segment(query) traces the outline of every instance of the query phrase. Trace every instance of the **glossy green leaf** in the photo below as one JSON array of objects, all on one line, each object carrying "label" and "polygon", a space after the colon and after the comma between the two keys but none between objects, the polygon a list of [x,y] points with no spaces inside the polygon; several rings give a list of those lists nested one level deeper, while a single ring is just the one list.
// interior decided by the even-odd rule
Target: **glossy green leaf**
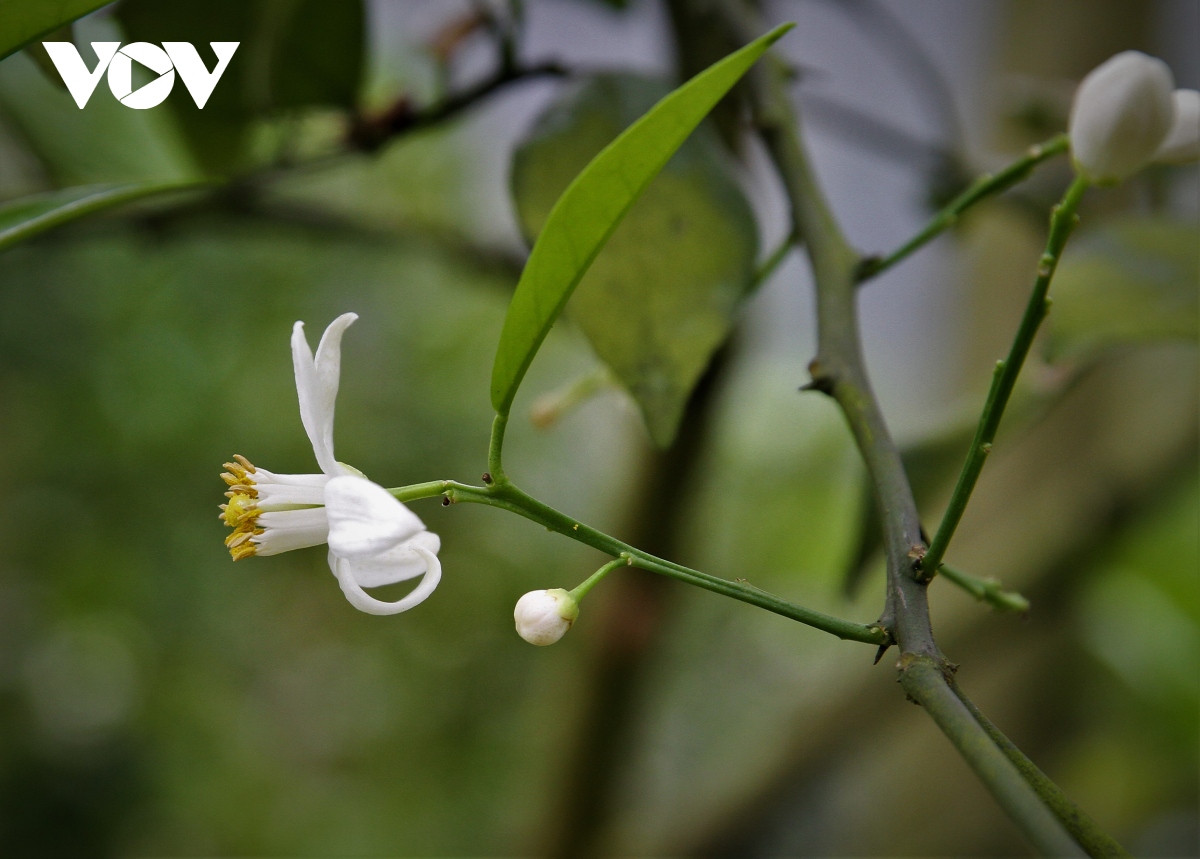
[{"label": "glossy green leaf", "polygon": [[[758,236],[752,211],[732,175],[728,157],[710,124],[706,122],[686,141],[632,207],[578,285],[568,309],[599,356],[637,401],[652,437],[664,448],[672,441],[688,397],[713,354],[728,335],[732,317],[753,278]],[[594,155],[667,92],[666,84],[632,75],[602,75],[591,80],[545,112],[515,155],[512,172],[513,194],[523,228],[528,236],[537,236],[561,192]]]},{"label": "glossy green leaf", "polygon": [[69,188],[10,201],[0,205],[0,250],[50,229],[91,214],[154,195],[203,187],[202,183],[133,183],[129,184],[99,185]]},{"label": "glossy green leaf", "polygon": [[47,34],[107,4],[110,0],[4,0],[0,5],[0,60],[41,36]]},{"label": "glossy green leaf", "polygon": [[1196,338],[1200,314],[1197,307],[1200,290],[1200,249],[1193,224],[1160,218],[1120,221],[1079,237],[1065,255],[1053,280],[1050,349],[1052,356],[1076,356],[1123,343]]},{"label": "glossy green leaf", "polygon": [[517,389],[536,352],[579,281],[633,203],[711,109],[769,47],[794,25],[788,24],[775,29],[701,73],[666,97],[592,160],[557,201],[531,253],[507,313],[493,369],[491,389],[492,406],[501,414],[508,413]]},{"label": "glossy green leaf", "polygon": [[247,146],[251,123],[285,110],[310,107],[353,108],[364,71],[365,16],[362,0],[342,0],[332,3],[321,0],[235,0],[126,0],[116,12],[130,39],[153,41],[178,40],[193,42],[210,67],[213,59],[207,43],[211,41],[237,41],[242,43],[206,106],[201,111],[183,91],[170,100],[200,160],[212,172],[227,172],[237,168]]}]

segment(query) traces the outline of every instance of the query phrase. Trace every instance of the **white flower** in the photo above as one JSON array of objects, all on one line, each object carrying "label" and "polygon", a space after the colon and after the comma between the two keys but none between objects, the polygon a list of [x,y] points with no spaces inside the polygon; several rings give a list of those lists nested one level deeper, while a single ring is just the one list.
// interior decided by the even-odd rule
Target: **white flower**
[{"label": "white flower", "polygon": [[525,594],[517,602],[514,612],[516,630],[523,639],[532,644],[542,646],[554,644],[571,628],[579,613],[577,601],[565,590],[559,589],[533,591]]},{"label": "white flower", "polygon": [[1200,91],[1188,89],[1178,89],[1173,92],[1174,120],[1168,135],[1155,154],[1154,161],[1158,163],[1173,164],[1181,164],[1200,159]]},{"label": "white flower", "polygon": [[1069,121],[1069,133],[1073,158],[1078,170],[1090,181],[1100,183],[1118,182],[1134,174],[1151,162],[1171,129],[1175,109],[1172,100],[1173,80],[1170,70],[1162,61],[1137,51],[1125,51],[1109,59],[1087,75],[1076,91]]},{"label": "white flower", "polygon": [[[234,560],[256,555],[268,555],[328,543],[330,567],[350,603],[363,612],[380,615],[395,614],[413,607],[429,596],[440,581],[439,540],[416,515],[383,488],[334,458],[332,438],[335,402],[340,378],[340,345],[343,332],[358,318],[351,312],[336,318],[326,329],[314,357],[305,337],[302,321],[294,324],[291,342],[301,419],[322,473],[297,475],[277,474],[256,467],[240,455],[225,465],[228,503],[221,505],[221,519],[234,530],[225,541]],[[406,597],[392,603],[373,598],[363,590],[419,577],[424,578]]]}]

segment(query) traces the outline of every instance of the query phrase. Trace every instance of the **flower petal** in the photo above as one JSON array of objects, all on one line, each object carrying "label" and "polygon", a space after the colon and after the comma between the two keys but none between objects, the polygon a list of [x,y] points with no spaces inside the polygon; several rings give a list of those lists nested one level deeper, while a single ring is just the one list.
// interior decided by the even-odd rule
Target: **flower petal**
[{"label": "flower petal", "polygon": [[348,601],[357,609],[366,613],[376,615],[390,615],[399,613],[414,607],[429,597],[436,588],[441,579],[441,566],[437,556],[423,546],[414,546],[414,551],[424,559],[426,567],[425,575],[413,591],[398,601],[386,602],[375,599],[365,592],[356,580],[353,570],[353,561],[330,554],[330,565]]},{"label": "flower petal", "polygon": [[328,525],[327,512],[323,507],[260,513],[255,524],[264,531],[250,538],[257,548],[255,554],[262,556],[272,555],[326,543],[328,536]]},{"label": "flower petal", "polygon": [[440,538],[431,531],[422,531],[392,548],[378,555],[354,559],[351,564],[353,576],[360,586],[367,588],[378,587],[403,581],[419,576],[426,571],[427,565],[423,555],[415,550],[422,548],[436,555],[440,548]]},{"label": "flower petal", "polygon": [[293,509],[297,506],[322,506],[324,502],[324,487],[330,478],[322,474],[320,485],[305,485],[292,483],[254,482],[257,493],[256,506],[262,511]]},{"label": "flower petal", "polygon": [[419,517],[388,493],[386,489],[362,477],[348,475],[331,479],[325,488],[325,502],[329,520],[329,545],[332,552],[342,558],[358,559],[381,554],[426,528]]},{"label": "flower petal", "polygon": [[296,382],[302,422],[312,444],[317,461],[324,473],[332,477],[346,473],[333,457],[333,428],[335,404],[340,374],[340,346],[343,333],[358,317],[355,313],[347,313],[338,317],[328,326],[321,339],[315,359],[305,336],[303,321],[295,322],[291,341]]}]

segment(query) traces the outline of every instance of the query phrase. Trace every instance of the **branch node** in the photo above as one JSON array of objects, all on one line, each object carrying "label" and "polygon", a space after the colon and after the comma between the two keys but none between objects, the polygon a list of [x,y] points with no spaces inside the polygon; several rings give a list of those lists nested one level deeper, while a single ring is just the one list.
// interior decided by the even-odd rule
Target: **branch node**
[{"label": "branch node", "polygon": [[852,278],[857,283],[870,279],[880,270],[880,266],[884,258],[877,253],[861,258],[855,267]]}]

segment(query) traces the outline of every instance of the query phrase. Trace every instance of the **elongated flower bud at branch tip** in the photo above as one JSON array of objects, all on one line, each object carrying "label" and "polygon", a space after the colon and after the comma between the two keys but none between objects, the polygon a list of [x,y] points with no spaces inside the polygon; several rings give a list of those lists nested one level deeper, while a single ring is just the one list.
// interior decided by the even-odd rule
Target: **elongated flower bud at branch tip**
[{"label": "elongated flower bud at branch tip", "polygon": [[579,613],[578,604],[568,591],[562,589],[532,591],[525,594],[517,602],[514,613],[517,632],[526,641],[534,645],[543,646],[555,643],[571,628]]},{"label": "elongated flower bud at branch tip", "polygon": [[1166,138],[1155,155],[1155,162],[1169,164],[1182,164],[1200,160],[1200,91],[1188,89],[1176,89],[1172,95],[1174,110],[1174,121]]},{"label": "elongated flower bud at branch tip", "polygon": [[1173,80],[1170,70],[1162,61],[1137,51],[1125,51],[1109,59],[1087,75],[1076,91],[1069,121],[1069,134],[1072,154],[1077,170],[1092,183],[1111,184],[1121,181],[1139,171],[1152,161],[1172,128],[1175,109],[1172,98]]}]

